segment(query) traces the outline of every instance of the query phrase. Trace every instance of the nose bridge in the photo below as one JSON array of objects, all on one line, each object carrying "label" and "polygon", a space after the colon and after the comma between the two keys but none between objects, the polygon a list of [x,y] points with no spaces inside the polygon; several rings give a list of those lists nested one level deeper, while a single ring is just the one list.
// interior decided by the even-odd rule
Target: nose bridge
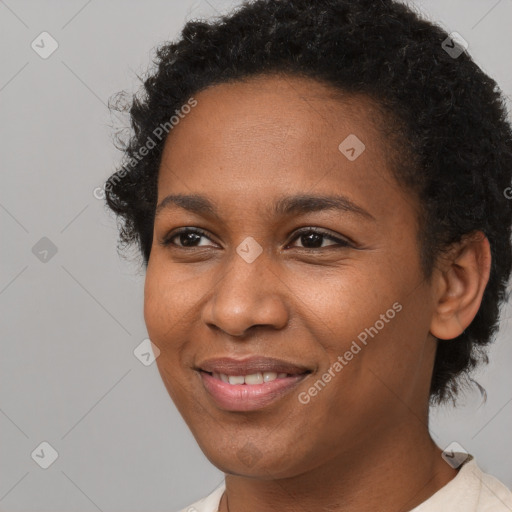
[{"label": "nose bridge", "polygon": [[244,334],[246,330],[255,325],[266,325],[278,329],[286,325],[288,318],[287,309],[284,298],[280,291],[279,280],[269,266],[268,258],[262,251],[255,258],[255,247],[251,245],[251,240],[240,244],[227,263],[222,277],[214,286],[213,292],[204,311],[204,319],[205,323],[216,326],[230,335],[239,336]]}]

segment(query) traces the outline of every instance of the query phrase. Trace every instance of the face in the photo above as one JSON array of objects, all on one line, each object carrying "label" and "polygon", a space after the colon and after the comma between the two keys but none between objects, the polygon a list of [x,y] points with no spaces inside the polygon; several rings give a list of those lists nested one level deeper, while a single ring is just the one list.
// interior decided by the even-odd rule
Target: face
[{"label": "face", "polygon": [[367,98],[341,95],[315,81],[293,77],[266,76],[239,83],[216,85],[196,95],[197,106],[171,131],[166,142],[158,180],[158,205],[145,288],[145,318],[150,339],[161,350],[156,362],[168,392],[209,460],[224,472],[263,478],[293,476],[336,460],[345,460],[381,446],[392,430],[416,423],[426,414],[435,345],[429,331],[433,308],[432,289],[422,274],[418,244],[417,199],[394,180],[391,170],[392,148],[379,131],[379,112]]}]

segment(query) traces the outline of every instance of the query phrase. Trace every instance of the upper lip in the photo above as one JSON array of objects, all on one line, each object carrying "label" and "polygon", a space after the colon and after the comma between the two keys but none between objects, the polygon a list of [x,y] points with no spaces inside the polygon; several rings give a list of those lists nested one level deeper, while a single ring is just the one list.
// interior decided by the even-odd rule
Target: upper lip
[{"label": "upper lip", "polygon": [[198,369],[206,372],[224,374],[230,376],[234,376],[249,375],[260,372],[262,373],[266,372],[285,373],[295,375],[311,372],[311,370],[302,365],[278,359],[260,356],[253,356],[243,359],[236,359],[228,357],[215,358],[206,360],[197,365]]}]

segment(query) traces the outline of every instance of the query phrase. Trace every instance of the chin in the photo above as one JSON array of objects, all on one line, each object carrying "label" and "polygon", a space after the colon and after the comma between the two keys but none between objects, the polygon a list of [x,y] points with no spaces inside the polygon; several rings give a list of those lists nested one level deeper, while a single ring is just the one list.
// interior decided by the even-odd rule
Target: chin
[{"label": "chin", "polygon": [[[250,441],[241,433],[240,441],[234,438],[229,439],[224,431],[225,437],[221,443],[209,438],[206,442],[196,438],[201,449],[209,461],[223,473],[265,480],[269,480],[292,477],[304,472],[308,460],[311,464],[312,457],[298,452],[296,443],[292,443],[293,448],[286,448],[287,444],[282,442],[275,445],[270,445],[263,440],[259,443]],[[222,436],[221,429],[218,436]]]}]

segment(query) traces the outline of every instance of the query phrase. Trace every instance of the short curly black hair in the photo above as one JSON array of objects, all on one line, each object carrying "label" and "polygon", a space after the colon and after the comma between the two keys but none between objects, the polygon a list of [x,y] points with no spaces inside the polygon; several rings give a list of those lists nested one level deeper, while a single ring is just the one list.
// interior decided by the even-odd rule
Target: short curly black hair
[{"label": "short curly black hair", "polygon": [[511,240],[512,203],[509,199],[512,171],[512,134],[503,95],[493,79],[483,73],[456,39],[405,5],[391,0],[256,0],[244,2],[230,14],[207,20],[193,20],[186,23],[178,41],[165,43],[156,49],[155,66],[144,80],[143,95],[135,94],[128,108],[131,120],[131,137],[124,147],[122,166],[105,183],[106,204],[118,217],[120,234],[119,249],[137,244],[147,267],[151,249],[157,193],[157,180],[164,141],[161,127],[168,127],[171,116],[182,117],[183,106],[196,94],[206,87],[272,73],[311,78],[343,92],[364,95],[374,100],[386,113],[393,137],[397,162],[395,172],[397,181],[414,193],[421,210],[419,248],[426,278],[431,276],[437,256],[451,244],[476,231],[484,232],[491,245],[492,263],[490,278],[478,313],[466,330],[454,340],[439,340],[431,384],[431,404],[455,398],[462,382],[480,362],[487,362],[485,347],[497,332],[500,305],[507,299],[507,285],[512,263]]}]

